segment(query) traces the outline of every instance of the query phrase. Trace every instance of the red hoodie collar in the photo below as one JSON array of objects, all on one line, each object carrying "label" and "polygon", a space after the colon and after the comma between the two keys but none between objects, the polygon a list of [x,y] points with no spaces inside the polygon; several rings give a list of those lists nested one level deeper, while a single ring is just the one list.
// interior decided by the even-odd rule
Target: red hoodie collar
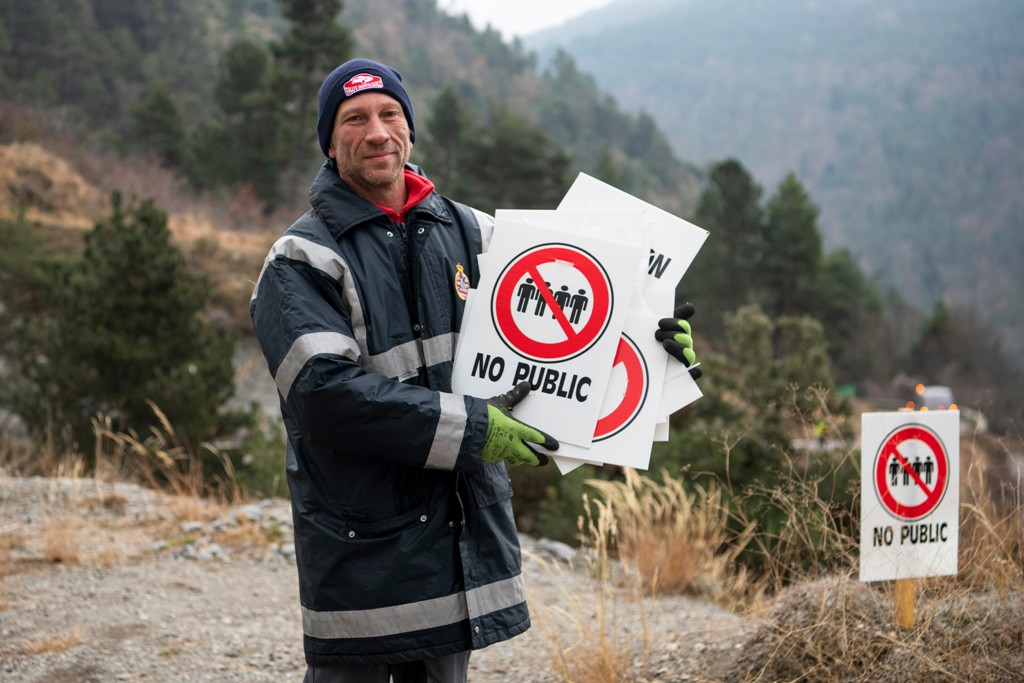
[{"label": "red hoodie collar", "polygon": [[388,207],[377,205],[392,221],[398,223],[403,222],[408,211],[432,193],[435,188],[434,184],[428,179],[408,169],[404,169],[407,194],[406,202],[399,213]]}]

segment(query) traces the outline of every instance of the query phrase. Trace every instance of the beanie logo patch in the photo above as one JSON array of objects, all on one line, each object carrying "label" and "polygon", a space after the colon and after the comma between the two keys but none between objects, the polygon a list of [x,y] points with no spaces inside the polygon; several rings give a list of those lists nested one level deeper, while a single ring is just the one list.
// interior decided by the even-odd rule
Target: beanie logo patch
[{"label": "beanie logo patch", "polygon": [[366,73],[362,73],[354,76],[344,84],[343,88],[346,96],[351,96],[359,92],[369,89],[384,89],[384,84],[381,77]]}]

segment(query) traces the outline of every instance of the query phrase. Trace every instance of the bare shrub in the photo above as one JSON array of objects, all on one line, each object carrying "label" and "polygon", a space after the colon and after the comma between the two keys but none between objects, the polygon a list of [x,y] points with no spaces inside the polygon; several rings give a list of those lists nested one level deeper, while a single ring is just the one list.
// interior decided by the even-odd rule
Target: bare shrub
[{"label": "bare shrub", "polygon": [[245,500],[230,459],[211,444],[203,443],[201,448],[219,461],[225,474],[207,478],[202,454],[190,451],[178,441],[173,426],[157,405],[148,402],[159,422],[160,427],[152,427],[150,433],[144,438],[133,432],[116,432],[111,429],[109,420],[94,420],[94,431],[96,435],[95,468],[97,473],[108,472],[118,479],[136,482],[154,489],[168,491],[176,496],[174,515],[180,519],[194,519],[209,513],[209,505],[203,499],[224,505],[230,505]]},{"label": "bare shrub", "polygon": [[738,557],[752,540],[755,524],[747,523],[736,534],[729,529],[730,512],[719,487],[713,484],[687,491],[683,483],[663,471],[661,483],[626,468],[624,481],[590,480],[587,484],[598,490],[603,500],[598,506],[615,520],[606,530],[609,537],[600,541],[609,545],[618,558],[636,571],[644,591],[650,594],[689,594],[704,597],[726,608],[737,609],[747,606],[761,591],[737,562]]},{"label": "bare shrub", "polygon": [[[992,466],[1001,472],[1008,453],[1000,453],[990,444],[961,440],[961,495],[958,576],[913,580],[916,590],[913,625],[907,629],[896,626],[896,600],[893,582],[859,583],[853,579],[856,563],[852,539],[834,546],[842,555],[827,578],[808,578],[820,568],[812,566],[789,574],[791,584],[782,589],[759,618],[759,629],[740,649],[741,655],[736,660],[715,665],[712,677],[720,680],[885,681],[1018,681],[1024,666],[1024,518],[1018,498],[1005,496],[1003,475],[992,477]],[[807,491],[791,488],[785,490],[798,492],[794,499],[784,500],[788,494],[779,493],[779,505],[797,510]],[[795,542],[804,542],[812,536],[797,528],[789,532]],[[794,515],[793,520],[813,519],[814,515]]]},{"label": "bare shrub", "polygon": [[897,629],[893,622],[894,598],[891,585],[862,584],[850,578],[836,577],[794,585],[781,592],[760,622],[761,626],[741,649],[738,659],[715,666],[714,677],[726,680],[793,680],[833,682],[926,680],[931,681],[1016,681],[1024,663],[1024,625],[1020,618],[1023,604],[1019,594],[1004,602],[991,594],[975,594],[955,589],[953,580],[934,580],[924,583],[916,623],[912,629]]},{"label": "bare shrub", "polygon": [[588,551],[585,555],[589,570],[597,580],[592,589],[573,592],[563,590],[565,608],[554,605],[542,605],[538,624],[548,648],[548,657],[556,676],[565,683],[584,681],[591,683],[619,683],[636,680],[637,672],[646,666],[649,652],[649,639],[644,616],[642,594],[637,583],[623,587],[613,576],[608,542],[615,534],[616,519],[607,503],[595,500],[593,508],[586,503],[586,516],[579,519],[581,539]]},{"label": "bare shrub", "polygon": [[[961,492],[958,582],[975,591],[995,590],[1003,597],[1009,592],[1024,593],[1024,510],[1017,492],[1020,482],[1007,481],[1002,464],[1013,461],[1013,455],[1002,445],[973,439],[961,443]],[[1006,489],[1007,485],[1015,485],[1009,495]]]}]

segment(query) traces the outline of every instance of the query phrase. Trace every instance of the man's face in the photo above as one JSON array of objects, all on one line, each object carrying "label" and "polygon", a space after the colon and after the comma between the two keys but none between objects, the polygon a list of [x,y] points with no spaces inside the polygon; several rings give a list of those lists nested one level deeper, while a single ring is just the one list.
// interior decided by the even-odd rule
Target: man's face
[{"label": "man's face", "polygon": [[377,92],[368,92],[343,100],[336,113],[328,155],[337,162],[340,177],[354,188],[372,193],[392,187],[402,176],[412,148],[409,127],[400,103],[388,94]]}]

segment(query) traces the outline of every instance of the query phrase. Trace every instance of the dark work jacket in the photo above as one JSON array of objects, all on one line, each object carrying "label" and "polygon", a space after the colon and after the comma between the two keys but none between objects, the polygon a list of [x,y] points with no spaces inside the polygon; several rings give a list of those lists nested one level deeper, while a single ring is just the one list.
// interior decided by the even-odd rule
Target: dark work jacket
[{"label": "dark work jacket", "polygon": [[271,248],[249,305],[255,331],[278,389],[287,438],[287,474],[292,502],[306,660],[315,666],[411,661],[483,647],[526,631],[530,623],[524,593],[519,545],[510,504],[512,491],[505,467],[480,460],[488,423],[485,400],[450,393],[454,348],[465,304],[458,291],[478,282],[477,256],[486,248],[493,222],[490,217],[433,193],[410,210],[404,223],[393,223],[378,207],[356,195],[338,176],[334,161],[327,160],[310,189],[312,209],[295,222]]}]

